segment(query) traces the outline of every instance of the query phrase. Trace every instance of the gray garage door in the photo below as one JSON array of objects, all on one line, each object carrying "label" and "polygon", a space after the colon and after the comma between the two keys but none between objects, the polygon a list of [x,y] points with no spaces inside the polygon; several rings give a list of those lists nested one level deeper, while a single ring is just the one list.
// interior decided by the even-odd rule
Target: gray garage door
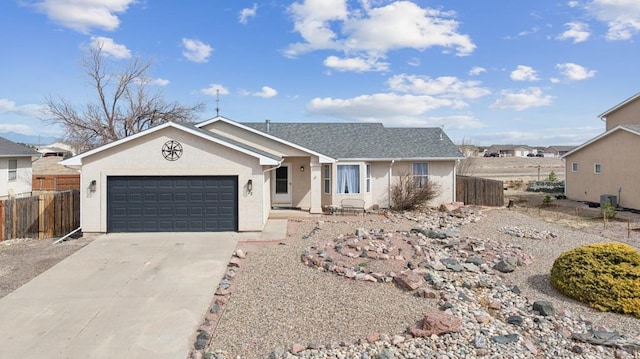
[{"label": "gray garage door", "polygon": [[238,215],[237,176],[109,176],[107,180],[107,232],[198,232],[237,231]]}]

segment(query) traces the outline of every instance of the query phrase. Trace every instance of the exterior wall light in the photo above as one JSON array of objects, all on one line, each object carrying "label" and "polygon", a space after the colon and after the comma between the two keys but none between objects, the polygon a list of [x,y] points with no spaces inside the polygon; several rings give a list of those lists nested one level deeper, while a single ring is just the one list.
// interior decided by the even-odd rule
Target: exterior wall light
[{"label": "exterior wall light", "polygon": [[92,180],[90,183],[89,188],[90,192],[95,192],[96,190],[97,185],[97,181],[96,180]]},{"label": "exterior wall light", "polygon": [[300,166],[300,171],[302,172],[306,171],[305,170],[304,166]]},{"label": "exterior wall light", "polygon": [[248,193],[252,193],[253,186],[252,179],[249,179],[247,183],[247,191]]}]

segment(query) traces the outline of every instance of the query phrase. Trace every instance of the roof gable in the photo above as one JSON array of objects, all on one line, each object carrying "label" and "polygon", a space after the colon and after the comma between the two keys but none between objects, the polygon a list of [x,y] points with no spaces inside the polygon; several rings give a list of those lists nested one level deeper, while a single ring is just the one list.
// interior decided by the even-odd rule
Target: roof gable
[{"label": "roof gable", "polygon": [[163,129],[171,127],[194,135],[235,150],[249,155],[259,159],[261,165],[278,165],[282,159],[278,157],[244,144],[238,142],[218,134],[203,130],[199,128],[188,125],[179,124],[172,122],[167,122],[149,129],[121,139],[83,153],[68,159],[60,162],[62,165],[75,166],[82,165],[82,159],[92,155],[134,140]]},{"label": "roof gable", "polygon": [[17,143],[11,141],[0,136],[0,157],[38,157],[42,155],[34,150],[30,148]]},{"label": "roof gable", "polygon": [[[252,126],[247,126],[249,123],[239,123],[221,116],[217,116],[217,117],[195,125],[196,127],[201,128],[214,123],[220,121],[256,134],[294,148],[313,155],[318,156],[320,163],[333,163],[335,160],[322,151],[316,151],[307,147],[299,145],[277,136],[273,136],[269,131],[261,131]],[[266,123],[262,124],[266,126]]]},{"label": "roof gable", "polygon": [[640,98],[640,93],[638,93],[633,96],[621,102],[613,107],[598,115],[598,118],[602,119],[607,117],[607,116],[613,112],[614,112],[632,102]]},{"label": "roof gable", "polygon": [[640,125],[619,125],[608,131],[603,133],[576,147],[572,150],[561,156],[560,159],[563,159],[571,155],[592,144],[618,131],[626,131],[635,135],[640,136]]}]

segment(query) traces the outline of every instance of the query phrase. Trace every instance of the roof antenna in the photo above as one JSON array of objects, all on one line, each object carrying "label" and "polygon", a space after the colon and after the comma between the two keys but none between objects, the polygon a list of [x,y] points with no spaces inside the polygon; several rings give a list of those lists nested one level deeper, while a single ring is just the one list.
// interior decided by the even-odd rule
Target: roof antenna
[{"label": "roof antenna", "polygon": [[216,117],[219,117],[220,110],[219,105],[219,89],[216,89]]}]

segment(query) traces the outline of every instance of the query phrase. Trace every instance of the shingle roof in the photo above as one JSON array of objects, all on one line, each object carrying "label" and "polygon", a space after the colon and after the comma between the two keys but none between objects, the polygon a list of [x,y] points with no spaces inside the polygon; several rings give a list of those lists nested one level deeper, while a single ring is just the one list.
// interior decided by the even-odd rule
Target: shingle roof
[{"label": "shingle roof", "polygon": [[440,128],[386,128],[380,123],[270,123],[268,133],[265,123],[241,123],[246,126],[337,159],[365,159],[426,158],[456,158],[464,156]]},{"label": "shingle roof", "polygon": [[40,156],[41,154],[34,150],[25,146],[16,143],[2,137],[0,137],[0,157],[31,157]]}]

